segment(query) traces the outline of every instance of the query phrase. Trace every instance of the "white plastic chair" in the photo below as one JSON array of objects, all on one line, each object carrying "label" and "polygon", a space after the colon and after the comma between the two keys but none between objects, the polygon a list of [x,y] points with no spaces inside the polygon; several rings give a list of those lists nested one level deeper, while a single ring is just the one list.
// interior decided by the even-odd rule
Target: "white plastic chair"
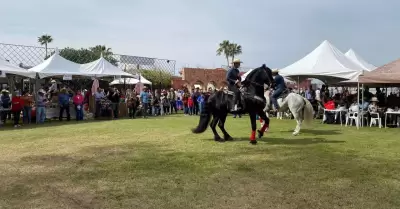
[{"label": "white plastic chair", "polygon": [[381,127],[382,129],[382,124],[381,120],[382,121],[379,114],[380,113],[370,112],[371,119],[370,123],[370,127],[372,127],[372,125],[378,125],[380,129]]},{"label": "white plastic chair", "polygon": [[352,125],[354,120],[355,123],[358,130],[360,124],[359,119],[358,112],[354,112],[350,110],[352,109],[349,109],[349,111],[346,116],[346,124],[345,126],[349,125],[348,124]]}]

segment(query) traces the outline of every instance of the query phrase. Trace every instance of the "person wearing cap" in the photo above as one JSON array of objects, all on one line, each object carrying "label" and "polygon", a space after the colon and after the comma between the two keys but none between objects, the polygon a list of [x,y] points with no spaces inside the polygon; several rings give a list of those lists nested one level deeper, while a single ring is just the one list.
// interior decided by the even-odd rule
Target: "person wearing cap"
[{"label": "person wearing cap", "polygon": [[279,74],[279,70],[278,69],[274,69],[273,71],[272,69],[272,74],[274,77],[275,86],[275,90],[272,95],[271,97],[271,101],[274,106],[276,110],[279,110],[279,105],[277,101],[279,97],[286,89],[286,85],[283,77]]},{"label": "person wearing cap", "polygon": [[368,110],[371,113],[377,113],[378,111],[378,106],[377,104],[379,101],[377,97],[372,97],[370,101],[371,103],[370,105],[369,103]]},{"label": "person wearing cap", "polygon": [[56,96],[56,92],[58,91],[57,87],[57,83],[56,80],[51,80],[51,85],[49,89],[49,92],[51,97]]},{"label": "person wearing cap", "polygon": [[9,91],[5,89],[4,88],[1,92],[0,101],[1,109],[2,109],[0,113],[1,115],[1,122],[4,124],[7,118],[8,113],[10,112],[11,104],[11,99],[9,93]]},{"label": "person wearing cap", "polygon": [[36,99],[36,123],[44,123],[46,116],[46,111],[45,107],[48,101],[45,94],[47,93],[42,89],[40,91],[39,89],[38,95]]},{"label": "person wearing cap", "polygon": [[227,73],[226,78],[228,85],[228,90],[234,92],[233,102],[232,104],[231,111],[234,112],[240,110],[240,105],[239,107],[240,101],[240,97],[239,84],[241,80],[241,78],[239,74],[239,68],[242,62],[238,59],[234,59],[232,63],[233,64],[232,68],[229,69]]},{"label": "person wearing cap", "polygon": [[58,95],[59,113],[59,121],[62,121],[64,111],[66,112],[67,116],[67,121],[70,121],[71,116],[70,115],[70,101],[71,95],[69,94],[68,93],[66,88],[62,88],[60,91],[60,93]]}]

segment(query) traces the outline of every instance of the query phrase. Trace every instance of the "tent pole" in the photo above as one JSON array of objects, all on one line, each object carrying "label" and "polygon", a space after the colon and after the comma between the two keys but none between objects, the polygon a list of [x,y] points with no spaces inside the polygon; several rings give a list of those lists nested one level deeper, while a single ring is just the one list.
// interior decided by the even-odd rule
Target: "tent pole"
[{"label": "tent pole", "polygon": [[[364,110],[362,107],[361,112],[361,127],[365,126],[364,125],[363,120],[363,116]],[[364,95],[364,84],[362,84],[362,103],[363,105]]]},{"label": "tent pole", "polygon": [[[361,83],[357,82],[358,83],[357,88],[357,102],[358,106],[357,107],[359,111],[360,108],[360,84]],[[357,115],[358,117],[360,116],[358,115]],[[357,125],[358,127],[358,124]]]}]

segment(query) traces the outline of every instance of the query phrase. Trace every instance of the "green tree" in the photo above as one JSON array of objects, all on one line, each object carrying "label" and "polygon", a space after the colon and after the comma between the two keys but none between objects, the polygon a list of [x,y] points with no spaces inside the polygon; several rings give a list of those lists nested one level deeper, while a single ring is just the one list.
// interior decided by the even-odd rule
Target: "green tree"
[{"label": "green tree", "polygon": [[217,55],[220,56],[225,56],[227,62],[227,66],[229,66],[229,58],[231,55],[231,44],[229,40],[225,40],[223,41],[219,44],[219,48],[217,50]]},{"label": "green tree", "polygon": [[242,49],[241,45],[235,43],[231,43],[229,46],[229,53],[232,58],[232,63],[236,55],[242,54]]},{"label": "green tree", "polygon": [[143,70],[137,70],[138,74],[139,73],[148,80],[152,82],[153,86],[157,88],[168,88],[172,85],[171,84],[172,73],[163,71],[158,69],[154,69],[150,70],[146,69],[141,69]]},{"label": "green tree", "polygon": [[48,44],[52,42],[53,40],[53,39],[50,35],[44,34],[46,35],[43,35],[39,37],[38,36],[38,41],[40,44],[45,46],[45,58],[47,58],[47,56]]},{"label": "green tree", "polygon": [[102,48],[98,48],[99,44],[98,46],[92,47],[88,49],[83,48],[79,49],[70,48],[68,47],[61,50],[60,50],[59,54],[66,59],[79,64],[83,64],[91,62],[96,60],[100,58],[100,57],[103,52],[103,57],[112,64],[116,66],[118,61],[113,56],[113,52],[112,54],[111,48],[107,48],[106,49],[104,45],[105,50],[102,50]]}]

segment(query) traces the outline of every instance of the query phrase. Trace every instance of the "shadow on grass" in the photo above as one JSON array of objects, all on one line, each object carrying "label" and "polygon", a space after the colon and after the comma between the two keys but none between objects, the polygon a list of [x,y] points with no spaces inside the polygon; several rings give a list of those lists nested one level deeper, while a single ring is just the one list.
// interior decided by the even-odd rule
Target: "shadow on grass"
[{"label": "shadow on grass", "polygon": [[[337,135],[342,134],[342,132],[338,130],[326,130],[310,129],[301,129],[300,133],[316,135]],[[292,133],[293,132],[292,128],[291,130],[283,131],[284,132],[288,132]]]},{"label": "shadow on grass", "polygon": [[[102,122],[111,121],[119,121],[123,120],[129,121],[129,120],[133,122],[137,120],[144,120],[140,117],[134,119],[126,118],[120,118],[115,120],[107,119],[94,119],[79,121],[74,120],[76,119],[72,119],[68,122],[65,118],[63,121],[55,120],[47,120],[46,122],[42,124],[37,124],[33,123],[27,125],[21,124],[22,126],[18,128],[14,128],[13,125],[13,121],[7,121],[5,125],[4,125],[0,128],[0,132],[3,131],[11,130],[28,129],[35,129],[40,128],[53,127],[67,125],[77,125],[90,124]],[[157,117],[148,117],[151,118],[159,118]]]},{"label": "shadow on grass", "polygon": [[[345,141],[333,140],[329,140],[322,138],[299,138],[289,139],[275,138],[271,138],[263,136],[265,137],[256,140],[259,142],[275,145],[308,145],[312,144],[329,143],[345,143]],[[241,137],[243,138],[237,138],[232,141],[233,142],[238,142],[249,141],[249,138],[245,137]]]}]

